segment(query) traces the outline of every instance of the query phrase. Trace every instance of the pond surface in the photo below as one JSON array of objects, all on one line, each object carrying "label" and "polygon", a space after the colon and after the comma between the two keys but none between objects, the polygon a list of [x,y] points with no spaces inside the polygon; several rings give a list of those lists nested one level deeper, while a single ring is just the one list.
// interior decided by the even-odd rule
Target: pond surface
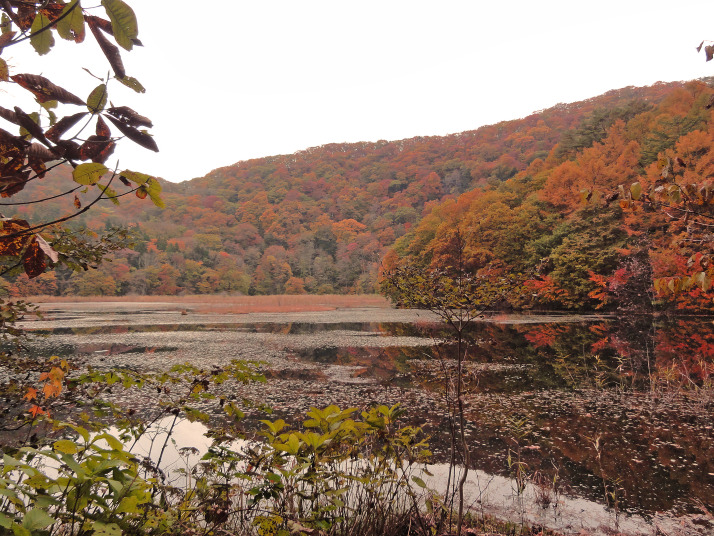
[{"label": "pond surface", "polygon": [[[474,469],[506,479],[522,478],[533,489],[600,505],[618,525],[629,515],[661,527],[664,517],[685,527],[683,534],[714,534],[714,528],[704,511],[714,512],[714,325],[710,318],[678,318],[533,315],[494,317],[474,324],[468,331],[467,404],[469,435]],[[371,403],[403,404],[410,419],[430,433],[437,463],[447,457],[445,409],[441,406],[443,370],[454,365],[448,330],[427,313],[381,309],[351,309],[314,313],[226,315],[205,315],[153,309],[145,303],[132,314],[107,308],[83,311],[76,303],[66,309],[54,303],[43,321],[27,323],[39,336],[30,347],[32,352],[77,356],[83,365],[101,369],[164,370],[177,363],[189,362],[202,367],[220,367],[234,358],[260,361],[267,384],[229,387],[236,396],[273,407],[273,418],[299,419],[311,406],[339,405],[361,407]],[[155,398],[132,393],[117,395],[117,401],[135,407]],[[545,506],[544,511],[557,511],[557,500]],[[266,417],[249,409],[248,419]]]}]

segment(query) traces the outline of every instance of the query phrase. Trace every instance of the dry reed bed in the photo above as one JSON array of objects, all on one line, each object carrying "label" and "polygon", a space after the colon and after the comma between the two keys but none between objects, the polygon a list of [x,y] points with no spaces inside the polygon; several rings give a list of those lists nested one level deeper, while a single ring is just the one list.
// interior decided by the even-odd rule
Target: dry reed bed
[{"label": "dry reed bed", "polygon": [[280,295],[258,296],[232,295],[191,295],[169,296],[143,296],[129,295],[117,297],[104,296],[88,297],[58,296],[32,296],[23,299],[38,304],[67,303],[154,303],[175,304],[179,309],[184,308],[197,313],[232,313],[236,314],[251,313],[326,311],[338,309],[372,307],[387,308],[391,306],[388,300],[378,295]]}]

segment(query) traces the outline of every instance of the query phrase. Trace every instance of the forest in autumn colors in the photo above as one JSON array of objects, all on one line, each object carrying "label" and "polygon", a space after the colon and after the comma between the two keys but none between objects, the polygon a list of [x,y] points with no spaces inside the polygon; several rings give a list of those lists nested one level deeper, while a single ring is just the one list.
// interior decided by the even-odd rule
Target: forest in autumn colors
[{"label": "forest in autumn colors", "polygon": [[[557,105],[524,118],[447,136],[320,146],[292,154],[251,160],[214,170],[206,176],[181,183],[162,181],[164,209],[126,197],[118,207],[107,201],[69,222],[71,227],[104,230],[123,225],[132,229],[134,247],[112,253],[109,261],[76,273],[62,267],[30,280],[25,274],[1,282],[5,296],[54,295],[93,296],[231,293],[252,294],[348,294],[378,292],[380,271],[405,259],[432,269],[448,262],[448,235],[457,228],[464,239],[468,265],[475,270],[487,265],[524,274],[526,290],[513,305],[563,310],[629,308],[660,302],[672,307],[712,309],[701,284],[674,293],[654,281],[673,280],[707,262],[707,253],[686,240],[688,224],[663,210],[647,210],[616,195],[619,187],[639,183],[644,189],[661,179],[663,159],[680,162],[682,179],[705,186],[714,174],[714,111],[709,108],[714,89],[707,80],[618,89],[582,102]],[[51,202],[3,207],[3,215],[45,221],[71,211],[77,201],[65,196]],[[12,198],[18,202],[61,194],[72,170],[57,169]]]}]

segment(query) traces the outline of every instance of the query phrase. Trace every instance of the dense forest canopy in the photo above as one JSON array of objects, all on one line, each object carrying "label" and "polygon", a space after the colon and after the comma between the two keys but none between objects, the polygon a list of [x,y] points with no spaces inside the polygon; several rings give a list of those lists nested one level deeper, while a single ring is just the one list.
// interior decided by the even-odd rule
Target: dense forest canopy
[{"label": "dense forest canopy", "polygon": [[[400,141],[325,145],[294,154],[251,160],[215,170],[204,177],[178,184],[163,182],[164,210],[133,201],[90,211],[74,223],[98,230],[122,224],[134,228],[136,248],[115,254],[112,262],[76,275],[59,269],[29,281],[21,275],[5,289],[15,295],[40,293],[94,295],[238,292],[260,294],[297,293],[359,293],[376,291],[380,266],[411,257],[426,267],[439,265],[448,231],[457,227],[463,232],[473,269],[496,261],[504,270],[532,272],[533,304],[559,308],[587,308],[627,304],[652,299],[652,277],[674,276],[686,267],[688,253],[671,247],[672,231],[664,229],[668,217],[661,212],[637,213],[605,199],[620,186],[640,182],[644,187],[658,181],[661,157],[686,155],[689,173],[702,179],[712,174],[708,158],[714,135],[708,103],[712,90],[706,80],[615,90],[583,102],[558,105],[523,118],[444,137],[420,137]],[[71,199],[50,205],[18,207],[17,214],[28,219],[38,210],[60,214],[71,207]],[[19,196],[53,195],[58,182],[49,177]],[[634,283],[634,274],[645,275],[646,284]]]}]

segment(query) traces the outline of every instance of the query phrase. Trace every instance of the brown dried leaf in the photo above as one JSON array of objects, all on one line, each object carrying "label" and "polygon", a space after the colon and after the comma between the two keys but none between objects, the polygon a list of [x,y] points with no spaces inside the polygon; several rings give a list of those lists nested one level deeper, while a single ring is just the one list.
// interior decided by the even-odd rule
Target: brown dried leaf
[{"label": "brown dried leaf", "polygon": [[62,135],[71,128],[89,112],[79,112],[79,113],[64,117],[49,129],[46,133],[46,138],[55,143],[57,143]]},{"label": "brown dried leaf", "polygon": [[2,228],[0,228],[0,256],[16,256],[20,254],[24,248],[28,240],[28,234],[21,234],[29,228],[29,224],[25,220],[9,219],[0,221]]},{"label": "brown dried leaf", "polygon": [[[18,158],[24,158],[25,151],[29,144],[27,141],[20,137],[11,134],[3,129],[0,129],[0,156],[3,158],[0,161],[0,169],[4,169],[11,159]],[[5,164],[2,163],[4,159]]]},{"label": "brown dried leaf", "polygon": [[700,52],[704,44],[704,41],[702,41],[696,49],[698,53],[699,52]]},{"label": "brown dried leaf", "polygon": [[46,166],[43,160],[36,158],[28,158],[28,165],[34,172],[37,178],[43,179],[47,170]]},{"label": "brown dried leaf", "polygon": [[108,34],[114,36],[112,26],[110,21],[93,15],[89,15],[84,18],[91,26],[94,26]]},{"label": "brown dried leaf", "polygon": [[75,142],[71,140],[59,140],[56,144],[56,148],[62,157],[68,160],[80,160],[80,146]]},{"label": "brown dried leaf", "polygon": [[68,104],[85,105],[83,100],[63,88],[56,85],[43,76],[25,73],[11,76],[11,79],[35,95],[38,101],[42,103],[53,100]]},{"label": "brown dried leaf", "polygon": [[48,3],[39,11],[42,13],[52,22],[55,22],[56,19],[59,18],[65,8],[65,4],[55,3]]},{"label": "brown dried leaf", "polygon": [[28,157],[45,162],[55,160],[57,160],[57,155],[48,149],[44,146],[36,143],[32,143],[28,149],[27,152]]},{"label": "brown dried leaf", "polygon": [[105,163],[109,157],[115,151],[116,144],[113,140],[109,140],[106,146],[98,153],[91,160],[96,163]]},{"label": "brown dried leaf", "polygon": [[89,17],[86,19],[89,24],[90,29],[100,47],[115,73],[118,78],[124,78],[126,74],[118,47],[110,43],[102,33],[96,23],[95,20],[104,20],[93,17]]},{"label": "brown dried leaf", "polygon": [[77,210],[81,209],[82,207],[81,203],[77,195],[75,195],[74,198],[74,205]]},{"label": "brown dried leaf", "polygon": [[42,129],[31,117],[23,112],[17,105],[14,109],[16,116],[21,127],[25,128],[32,136],[46,145],[49,145],[49,141],[45,137]]},{"label": "brown dried leaf", "polygon": [[16,115],[14,111],[5,108],[0,106],[0,117],[1,117],[9,122],[19,125],[19,123]]},{"label": "brown dried leaf", "polygon": [[140,115],[132,109],[125,106],[119,107],[112,107],[107,110],[108,113],[123,123],[135,127],[143,126],[151,128],[153,124],[151,120],[145,117]]},{"label": "brown dried leaf", "polygon": [[706,46],[704,50],[705,50],[706,61],[710,61],[710,60],[714,59],[714,46],[710,45]]},{"label": "brown dried leaf", "polygon": [[23,32],[28,31],[31,27],[36,15],[36,10],[34,6],[26,5],[22,4],[19,8],[16,14],[16,19],[13,19]]},{"label": "brown dried leaf", "polygon": [[37,240],[37,236],[33,234],[33,239],[29,244],[23,255],[22,260],[24,266],[25,272],[30,279],[34,278],[44,273],[48,266],[47,261],[47,257]]},{"label": "brown dried leaf", "polygon": [[2,49],[10,43],[17,32],[16,31],[13,31],[0,35],[0,52],[2,52]]},{"label": "brown dried leaf", "polygon": [[13,174],[5,174],[4,172],[0,181],[0,197],[4,198],[8,198],[23,190],[28,180],[30,172],[28,171],[22,171],[24,172]]},{"label": "brown dried leaf", "polygon": [[143,147],[150,150],[157,152],[159,151],[157,144],[151,136],[119,121],[110,116],[106,116],[126,137]]},{"label": "brown dried leaf", "polygon": [[[114,34],[111,21],[99,17],[93,16],[86,16],[85,19],[90,25],[94,24],[100,29],[104,32],[114,37]],[[137,38],[132,38],[131,40],[133,44],[139,46],[143,46],[142,42]]]},{"label": "brown dried leaf", "polygon": [[[114,141],[105,137],[97,136],[90,136],[82,145],[80,148],[80,160],[93,160],[105,151],[112,145],[112,152],[113,150]],[[106,155],[108,157],[111,152]]]}]

